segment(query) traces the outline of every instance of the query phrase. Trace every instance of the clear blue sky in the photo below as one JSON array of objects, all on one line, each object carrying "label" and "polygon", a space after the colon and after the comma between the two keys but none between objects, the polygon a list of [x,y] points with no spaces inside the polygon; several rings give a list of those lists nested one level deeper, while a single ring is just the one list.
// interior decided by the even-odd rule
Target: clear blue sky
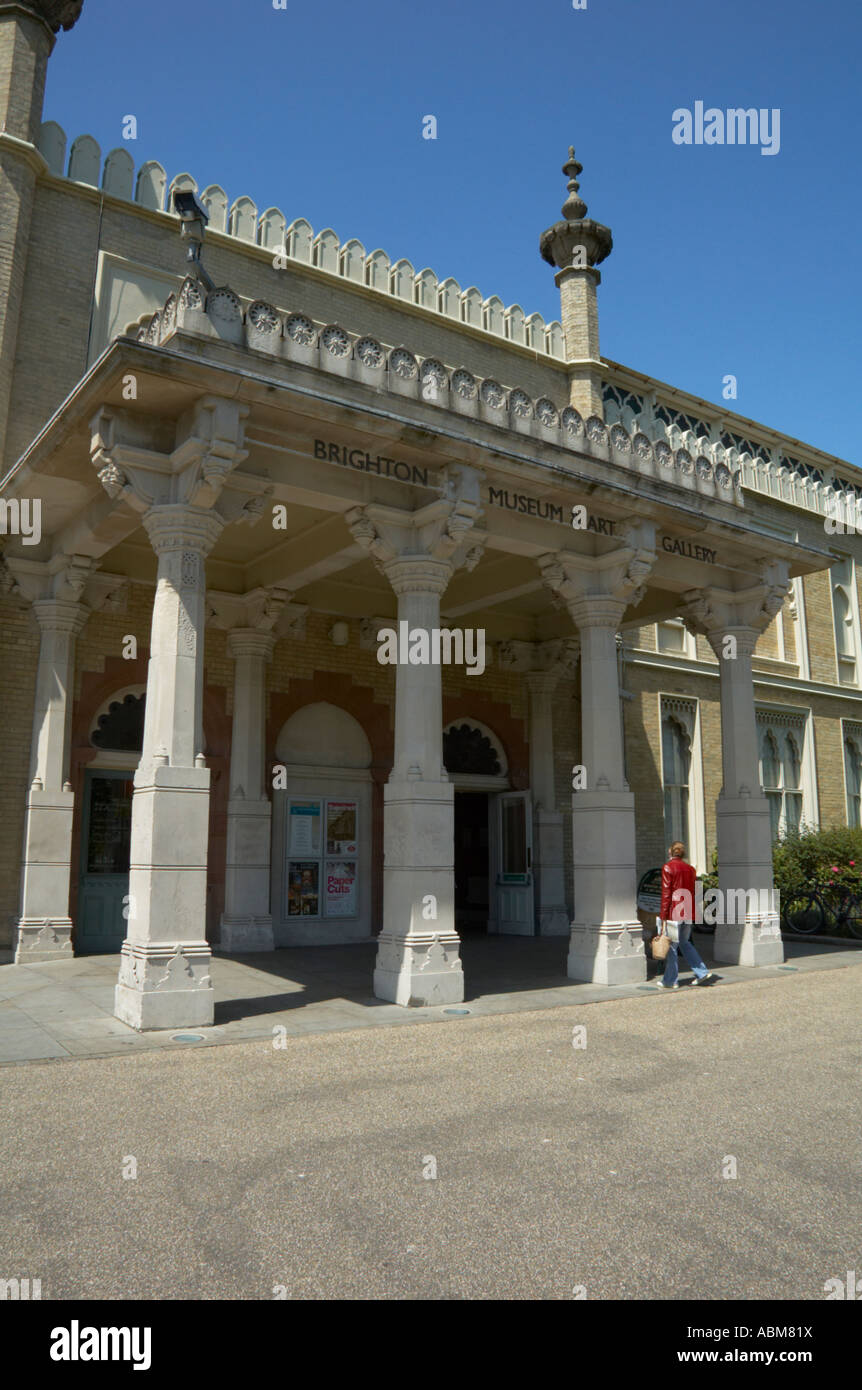
[{"label": "clear blue sky", "polygon": [[[89,0],[74,31],[60,35],[49,72],[45,113],[73,135],[89,131],[106,150],[121,143],[122,116],[136,114],[140,138],[128,146],[137,162],[157,158],[171,176],[183,172],[282,211],[411,261],[551,319],[560,316],[552,270],[538,258],[538,234],[559,216],[566,184],[560,169],[570,142],[584,166],[580,187],[591,215],[612,227],[615,245],[599,289],[602,354],[717,402],[725,373],[738,377],[737,411],[859,464],[860,350],[860,5],[854,0],[590,0],[581,12],[568,0],[439,0],[435,3],[289,0],[284,12],[267,0]],[[768,157],[752,146],[679,146],[671,140],[673,110],[705,106],[780,108],[781,152]],[[436,142],[421,138],[422,118],[432,113],[439,123]]]}]

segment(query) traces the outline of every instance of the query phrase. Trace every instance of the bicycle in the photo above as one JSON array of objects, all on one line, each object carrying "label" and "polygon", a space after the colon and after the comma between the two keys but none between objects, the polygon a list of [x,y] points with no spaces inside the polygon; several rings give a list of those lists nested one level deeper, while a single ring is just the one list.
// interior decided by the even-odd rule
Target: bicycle
[{"label": "bicycle", "polygon": [[845,885],[828,881],[800,886],[781,895],[781,917],[786,930],[802,935],[813,935],[827,928],[846,928],[853,937],[862,940],[862,896],[854,889]]}]

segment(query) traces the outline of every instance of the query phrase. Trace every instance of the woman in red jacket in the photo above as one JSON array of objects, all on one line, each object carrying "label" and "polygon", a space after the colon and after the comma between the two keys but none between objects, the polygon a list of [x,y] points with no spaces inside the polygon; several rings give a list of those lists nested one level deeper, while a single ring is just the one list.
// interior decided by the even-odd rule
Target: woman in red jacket
[{"label": "woman in red jacket", "polygon": [[696,877],[694,867],[685,861],[685,845],[676,841],[669,849],[669,858],[662,868],[661,917],[663,928],[671,938],[670,948],[666,960],[662,986],[667,989],[678,989],[678,947],[682,949],[683,955],[695,974],[697,985],[712,985],[719,978],[707,969],[691,940],[694,911]]}]

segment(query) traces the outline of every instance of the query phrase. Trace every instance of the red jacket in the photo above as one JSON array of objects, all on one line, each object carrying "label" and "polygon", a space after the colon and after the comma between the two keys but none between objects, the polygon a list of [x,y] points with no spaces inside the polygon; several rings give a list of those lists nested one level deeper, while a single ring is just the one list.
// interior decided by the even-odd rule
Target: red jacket
[{"label": "red jacket", "polygon": [[[670,920],[680,922],[688,922],[693,921],[695,909],[695,894],[696,872],[692,865],[680,859],[671,859],[663,865],[662,874],[661,906],[660,913],[662,921]],[[680,890],[685,890],[689,897],[681,896],[673,897]]]}]

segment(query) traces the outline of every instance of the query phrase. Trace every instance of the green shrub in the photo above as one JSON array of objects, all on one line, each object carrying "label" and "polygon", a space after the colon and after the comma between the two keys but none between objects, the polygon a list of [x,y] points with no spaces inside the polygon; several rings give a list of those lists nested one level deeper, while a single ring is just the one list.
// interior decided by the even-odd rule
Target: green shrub
[{"label": "green shrub", "polygon": [[833,827],[820,830],[804,830],[789,834],[774,844],[773,854],[774,885],[783,892],[797,891],[810,885],[834,883],[859,890],[862,886],[862,828]]},{"label": "green shrub", "polygon": [[[774,883],[783,898],[809,887],[833,884],[862,893],[862,828],[833,827],[819,830],[807,829],[789,833],[773,844],[773,865]],[[718,868],[717,851],[713,849],[711,872],[703,876],[704,890],[718,886]]]}]

